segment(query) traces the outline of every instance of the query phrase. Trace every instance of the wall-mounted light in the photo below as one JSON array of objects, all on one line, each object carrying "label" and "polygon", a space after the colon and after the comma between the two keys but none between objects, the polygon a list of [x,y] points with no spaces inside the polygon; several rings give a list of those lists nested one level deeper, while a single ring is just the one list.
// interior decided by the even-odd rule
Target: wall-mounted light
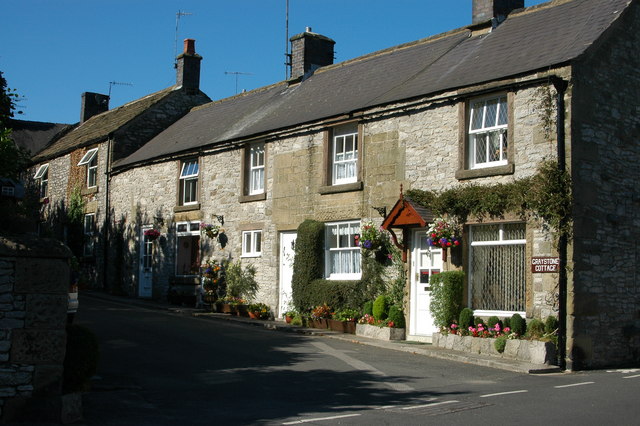
[{"label": "wall-mounted light", "polygon": [[218,221],[220,222],[221,226],[224,225],[224,216],[222,215],[215,215]]}]

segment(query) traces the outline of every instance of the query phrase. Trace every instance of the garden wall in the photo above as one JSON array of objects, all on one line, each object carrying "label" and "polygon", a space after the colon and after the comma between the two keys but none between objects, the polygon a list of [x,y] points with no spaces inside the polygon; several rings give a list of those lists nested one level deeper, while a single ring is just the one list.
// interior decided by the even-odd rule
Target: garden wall
[{"label": "garden wall", "polygon": [[69,264],[68,260],[71,254],[68,248],[58,241],[31,237],[9,238],[0,236],[0,421],[5,422],[24,419],[28,413],[30,420],[61,421],[61,391],[66,343],[66,334],[65,330],[68,302]]}]

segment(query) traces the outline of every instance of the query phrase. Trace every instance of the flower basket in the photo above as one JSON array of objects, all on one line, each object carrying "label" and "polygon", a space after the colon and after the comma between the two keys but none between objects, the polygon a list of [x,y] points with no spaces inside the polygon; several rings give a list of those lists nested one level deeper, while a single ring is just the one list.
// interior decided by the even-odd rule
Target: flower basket
[{"label": "flower basket", "polygon": [[248,311],[249,318],[254,319],[260,319],[261,317],[260,312],[256,311],[257,312],[252,311]]},{"label": "flower basket", "polygon": [[447,249],[451,247],[458,247],[461,243],[461,237],[459,236],[459,232],[456,226],[442,218],[436,218],[433,224],[431,224],[427,233],[429,237],[428,242],[430,246],[442,248],[442,257],[443,261],[447,262]]},{"label": "flower basket", "polygon": [[148,238],[148,240],[153,241],[154,241],[159,238],[160,234],[161,235],[159,231],[155,229],[149,229],[144,231],[144,236]]}]

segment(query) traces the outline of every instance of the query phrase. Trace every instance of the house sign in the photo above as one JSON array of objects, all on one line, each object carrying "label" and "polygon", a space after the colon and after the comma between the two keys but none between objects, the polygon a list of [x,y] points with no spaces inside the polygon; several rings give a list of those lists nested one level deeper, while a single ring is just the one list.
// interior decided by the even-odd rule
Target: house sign
[{"label": "house sign", "polygon": [[532,257],[531,262],[531,269],[532,273],[555,273],[559,272],[559,257]]}]

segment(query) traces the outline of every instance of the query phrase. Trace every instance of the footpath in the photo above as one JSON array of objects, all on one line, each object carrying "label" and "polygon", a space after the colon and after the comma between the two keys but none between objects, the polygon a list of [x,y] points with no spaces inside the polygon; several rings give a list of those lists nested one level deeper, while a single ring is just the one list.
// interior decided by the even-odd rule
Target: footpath
[{"label": "footpath", "polygon": [[209,319],[216,321],[228,321],[283,332],[287,332],[318,336],[352,342],[352,343],[366,345],[452,361],[505,370],[519,373],[530,374],[559,373],[563,371],[557,366],[529,363],[520,361],[466,353],[435,347],[428,343],[404,340],[400,341],[384,341],[351,334],[340,333],[329,330],[323,330],[292,325],[280,320],[257,320],[220,313],[211,312],[207,310],[190,307],[170,305],[169,303],[160,301],[117,296],[95,291],[85,291],[81,293],[80,306],[82,310],[82,297],[97,298],[123,304],[138,306],[149,309],[165,311],[170,313]]}]

